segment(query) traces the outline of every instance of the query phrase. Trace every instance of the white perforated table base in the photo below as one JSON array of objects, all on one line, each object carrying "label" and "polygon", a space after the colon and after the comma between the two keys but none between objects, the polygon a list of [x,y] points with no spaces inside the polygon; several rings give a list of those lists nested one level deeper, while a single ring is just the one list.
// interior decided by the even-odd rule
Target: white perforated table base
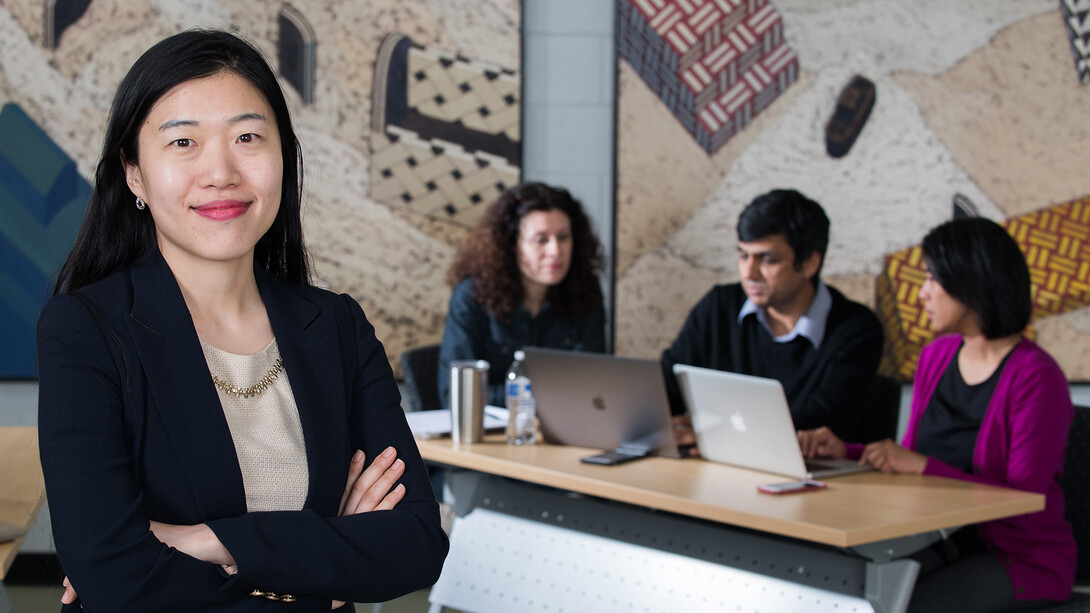
[{"label": "white perforated table base", "polygon": [[432,602],[476,613],[545,612],[550,613],[615,612],[620,613],[664,613],[709,611],[759,613],[822,612],[851,613],[875,611],[868,600],[830,592],[743,570],[479,508],[455,520],[451,538],[451,550],[442,574],[431,595]]}]

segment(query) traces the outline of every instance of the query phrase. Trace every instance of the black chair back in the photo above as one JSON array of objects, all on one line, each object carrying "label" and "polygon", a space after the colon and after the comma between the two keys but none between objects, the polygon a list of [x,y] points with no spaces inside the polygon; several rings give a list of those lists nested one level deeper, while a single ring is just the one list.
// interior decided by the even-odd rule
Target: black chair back
[{"label": "black chair back", "polygon": [[1083,585],[1090,584],[1090,489],[1090,411],[1090,407],[1076,407],[1075,415],[1069,431],[1062,485],[1065,501],[1066,518],[1073,528],[1077,549],[1077,559],[1076,584]]}]

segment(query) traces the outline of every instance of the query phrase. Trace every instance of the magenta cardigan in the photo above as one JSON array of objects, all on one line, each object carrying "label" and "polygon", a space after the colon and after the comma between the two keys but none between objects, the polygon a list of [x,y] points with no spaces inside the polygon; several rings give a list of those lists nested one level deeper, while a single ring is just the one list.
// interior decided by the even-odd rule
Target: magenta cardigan
[{"label": "magenta cardigan", "polygon": [[[1051,356],[1032,341],[1024,339],[1011,351],[981,424],[973,454],[973,473],[969,474],[929,456],[923,474],[1002,486],[1044,494],[1046,498],[1044,511],[983,523],[978,526],[980,536],[991,552],[999,558],[1010,575],[1016,600],[1064,600],[1070,597],[1076,568],[1076,548],[1071,526],[1064,520],[1064,499],[1060,484],[1062,475],[1068,431],[1074,412],[1066,377]],[[914,451],[918,424],[940,379],[962,342],[961,336],[952,335],[937,338],[922,351],[916,370],[910,418],[902,445]],[[863,445],[849,445],[849,456],[860,457]]]}]

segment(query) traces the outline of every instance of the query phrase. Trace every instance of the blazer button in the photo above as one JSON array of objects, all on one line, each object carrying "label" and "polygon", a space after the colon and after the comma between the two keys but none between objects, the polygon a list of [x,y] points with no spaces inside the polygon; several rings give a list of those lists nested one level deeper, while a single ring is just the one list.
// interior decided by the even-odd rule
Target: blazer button
[{"label": "blazer button", "polygon": [[249,595],[258,597],[262,597],[266,596],[266,593],[260,590],[255,588]]},{"label": "blazer button", "polygon": [[265,594],[265,598],[269,600],[279,600],[280,596],[277,594],[273,592],[266,592]]},{"label": "blazer button", "polygon": [[297,598],[292,595],[288,594],[285,594],[280,596],[280,601],[287,603],[289,603],[297,601]]}]

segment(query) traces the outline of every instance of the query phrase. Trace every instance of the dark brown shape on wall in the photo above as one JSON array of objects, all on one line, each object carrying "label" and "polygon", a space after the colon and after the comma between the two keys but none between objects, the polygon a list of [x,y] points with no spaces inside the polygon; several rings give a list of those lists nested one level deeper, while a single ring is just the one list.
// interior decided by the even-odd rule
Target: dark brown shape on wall
[{"label": "dark brown shape on wall", "polygon": [[826,127],[826,146],[828,154],[835,159],[845,156],[850,150],[871,113],[876,97],[875,84],[861,75],[855,75],[839,96],[836,108]]}]

